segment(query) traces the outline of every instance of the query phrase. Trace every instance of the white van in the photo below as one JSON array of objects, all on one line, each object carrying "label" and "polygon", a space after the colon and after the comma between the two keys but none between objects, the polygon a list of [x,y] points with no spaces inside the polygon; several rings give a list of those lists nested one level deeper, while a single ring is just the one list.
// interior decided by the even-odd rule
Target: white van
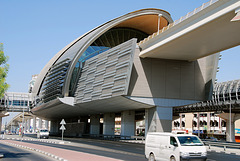
[{"label": "white van", "polygon": [[172,161],[195,160],[199,160],[206,161],[207,159],[207,153],[206,148],[203,143],[196,135],[181,134],[165,133],[153,132],[149,132],[146,137],[145,144],[145,154],[146,158],[150,161]]},{"label": "white van", "polygon": [[46,129],[42,129],[38,131],[37,134],[37,138],[39,139],[44,138],[48,139],[49,137],[49,131]]}]

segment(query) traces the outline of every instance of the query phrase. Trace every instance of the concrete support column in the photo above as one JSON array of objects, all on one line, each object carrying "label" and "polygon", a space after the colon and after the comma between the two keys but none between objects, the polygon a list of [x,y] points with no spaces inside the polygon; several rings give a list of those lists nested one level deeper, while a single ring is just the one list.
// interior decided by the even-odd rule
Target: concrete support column
[{"label": "concrete support column", "polygon": [[126,136],[134,136],[135,134],[136,129],[135,124],[135,111],[123,111],[121,114],[121,135]]},{"label": "concrete support column", "polygon": [[[185,129],[187,130],[189,134],[192,134],[193,124],[193,120],[192,122],[194,116],[193,113],[185,113]],[[187,121],[187,120],[191,120],[191,121]]]},{"label": "concrete support column", "polygon": [[145,112],[145,136],[147,132],[171,132],[172,130],[172,107],[152,107],[154,108],[147,109]]},{"label": "concrete support column", "polygon": [[30,120],[31,122],[30,118],[26,120],[27,122],[27,129],[26,129],[29,133],[30,131]]},{"label": "concrete support column", "polygon": [[[226,120],[226,141],[235,142],[235,121],[239,119],[240,119],[240,114],[238,114],[232,113],[231,116],[231,123],[230,120],[229,113],[223,113],[219,115],[219,117],[225,120]],[[231,129],[230,127],[231,125]]]},{"label": "concrete support column", "polygon": [[147,135],[150,123],[149,120],[149,109],[145,109],[145,137]]},{"label": "concrete support column", "polygon": [[[211,118],[210,114],[212,113],[208,112],[207,115],[207,134],[211,133],[210,132],[210,128],[211,128],[210,124]],[[221,124],[221,122],[218,123]],[[221,127],[221,126],[220,125],[220,127]]]},{"label": "concrete support column", "polygon": [[115,125],[115,113],[108,113],[104,114],[103,130],[103,134],[106,135],[114,135]]},{"label": "concrete support column", "polygon": [[23,125],[24,130],[23,130],[25,134],[27,130],[27,118],[25,118],[24,123],[24,127]]},{"label": "concrete support column", "polygon": [[24,129],[26,133],[28,129],[28,118],[25,118],[25,121],[24,126],[25,124]]},{"label": "concrete support column", "polygon": [[100,115],[91,115],[90,118],[90,134],[99,134],[100,132]]},{"label": "concrete support column", "polygon": [[49,121],[47,120],[45,120],[45,127],[48,131],[49,129]]},{"label": "concrete support column", "polygon": [[0,133],[2,130],[2,117],[0,117]]},{"label": "concrete support column", "polygon": [[228,120],[230,119],[226,120],[226,141],[235,142],[235,120],[232,120],[231,123],[231,130],[230,127],[230,120]]},{"label": "concrete support column", "polygon": [[60,121],[51,121],[50,129],[50,133],[53,134],[58,134],[58,133],[60,126]]},{"label": "concrete support column", "polygon": [[33,116],[33,133],[37,132],[36,131],[36,116]]},{"label": "concrete support column", "polygon": [[198,137],[200,137],[200,115],[198,111],[197,116],[197,127],[198,133]]},{"label": "concrete support column", "polygon": [[81,117],[80,120],[81,123],[84,123],[84,128],[83,126],[84,130],[83,128],[83,133],[90,134],[90,124],[88,123],[88,119],[90,118],[87,117]]},{"label": "concrete support column", "polygon": [[42,127],[42,119],[39,118],[38,123],[38,128],[41,129]]},{"label": "concrete support column", "polygon": [[182,114],[180,114],[180,129],[182,129]]}]

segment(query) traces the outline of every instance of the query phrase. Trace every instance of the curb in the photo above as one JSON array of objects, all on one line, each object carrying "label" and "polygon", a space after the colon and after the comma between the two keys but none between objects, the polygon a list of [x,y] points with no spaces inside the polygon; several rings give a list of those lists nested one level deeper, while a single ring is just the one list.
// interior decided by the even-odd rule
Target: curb
[{"label": "curb", "polygon": [[[3,143],[17,147],[23,148],[29,150],[33,151],[38,152],[45,155],[49,157],[51,157],[57,160],[62,161],[69,161],[65,159],[52,154],[41,150],[25,146],[16,144],[14,143],[3,142],[5,141],[1,142]],[[1,154],[0,156],[1,158]]]},{"label": "curb", "polygon": [[[6,138],[2,140],[15,140],[19,141],[23,140],[28,141],[36,141],[48,143],[57,144],[63,144],[65,143],[61,141],[57,142],[58,141],[50,141],[46,139],[30,139],[22,138],[24,139],[18,138]],[[72,142],[66,141],[65,142],[70,143]]]},{"label": "curb", "polygon": [[28,139],[22,138],[24,139],[20,138],[6,138],[3,140],[12,140],[23,141],[21,140],[30,141],[36,141],[45,142],[49,143],[58,144],[58,142],[51,141],[47,141],[46,139],[46,141],[41,139]]}]

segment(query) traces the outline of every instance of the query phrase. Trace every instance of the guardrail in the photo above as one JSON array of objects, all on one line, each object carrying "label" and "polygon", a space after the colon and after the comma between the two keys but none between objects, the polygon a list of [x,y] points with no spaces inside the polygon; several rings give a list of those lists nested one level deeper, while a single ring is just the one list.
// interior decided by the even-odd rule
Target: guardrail
[{"label": "guardrail", "polygon": [[225,152],[227,148],[235,148],[240,149],[240,143],[225,142],[214,141],[210,141],[204,140],[203,141],[206,146],[207,144],[210,150],[211,146],[223,147],[223,148]]},{"label": "guardrail", "polygon": [[145,139],[145,137],[143,136],[131,136],[131,139],[140,140],[144,141]]},{"label": "guardrail", "polygon": [[121,140],[119,139],[128,140],[139,140],[144,141],[145,139],[145,137],[143,136],[131,136],[117,135],[113,135],[97,134],[84,134],[81,136],[86,137],[95,138],[107,140]]},{"label": "guardrail", "polygon": [[86,137],[95,138],[99,139],[108,140],[120,140],[121,139],[128,140],[132,139],[131,136],[116,135],[111,135],[97,134],[84,134],[81,136]]}]

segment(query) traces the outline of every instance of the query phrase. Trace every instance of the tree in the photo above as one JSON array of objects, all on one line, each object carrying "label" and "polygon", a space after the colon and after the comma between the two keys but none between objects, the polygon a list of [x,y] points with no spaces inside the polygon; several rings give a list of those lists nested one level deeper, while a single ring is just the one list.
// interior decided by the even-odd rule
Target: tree
[{"label": "tree", "polygon": [[0,98],[2,98],[3,97],[6,90],[7,90],[9,86],[10,85],[6,83],[6,79],[9,67],[8,63],[7,65],[8,57],[4,55],[3,49],[3,45],[4,44],[0,43]]}]

